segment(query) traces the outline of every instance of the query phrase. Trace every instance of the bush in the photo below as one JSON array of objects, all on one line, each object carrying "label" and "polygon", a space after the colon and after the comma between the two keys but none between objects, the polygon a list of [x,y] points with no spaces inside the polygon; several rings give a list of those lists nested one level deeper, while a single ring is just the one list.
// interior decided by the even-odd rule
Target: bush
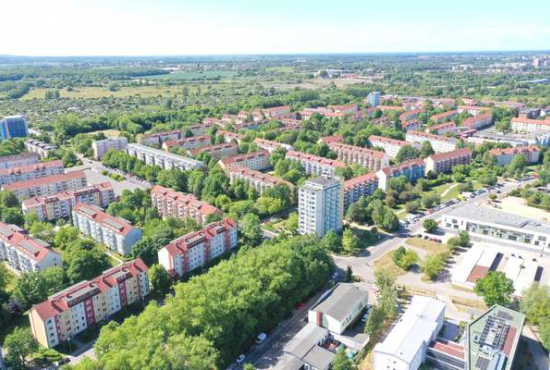
[{"label": "bush", "polygon": [[416,264],[418,260],[418,256],[413,250],[408,250],[402,246],[394,252],[392,258],[395,264],[399,267],[405,270],[409,270],[412,266]]}]

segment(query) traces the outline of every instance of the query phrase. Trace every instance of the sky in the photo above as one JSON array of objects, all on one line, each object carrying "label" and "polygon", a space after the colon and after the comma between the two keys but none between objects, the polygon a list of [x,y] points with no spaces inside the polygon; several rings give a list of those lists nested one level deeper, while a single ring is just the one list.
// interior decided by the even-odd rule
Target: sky
[{"label": "sky", "polygon": [[36,56],[125,56],[168,55],[332,53],[428,52],[463,51],[550,50],[550,1],[546,0],[452,0],[168,0],[0,0],[0,54]]}]

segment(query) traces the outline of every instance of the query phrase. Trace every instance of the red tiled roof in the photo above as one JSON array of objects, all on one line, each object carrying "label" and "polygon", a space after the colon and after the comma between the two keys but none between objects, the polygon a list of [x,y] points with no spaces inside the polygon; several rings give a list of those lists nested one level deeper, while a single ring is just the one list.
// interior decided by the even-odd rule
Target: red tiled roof
[{"label": "red tiled roof", "polygon": [[480,121],[484,121],[488,119],[492,119],[492,113],[487,113],[489,114],[481,114],[474,117],[470,117],[465,120],[464,119],[463,126],[467,127],[471,127],[475,125],[476,123]]},{"label": "red tiled roof", "polygon": [[223,214],[218,208],[203,201],[198,200],[194,195],[181,193],[169,188],[166,188],[159,185],[155,185],[151,191],[151,196],[161,196],[165,198],[169,198],[176,202],[181,203],[187,206],[190,206],[195,209],[199,212],[204,216],[215,214]]},{"label": "red tiled roof", "polygon": [[430,131],[433,130],[437,130],[450,127],[456,127],[456,123],[451,121],[447,122],[441,123],[440,124],[434,125],[428,128]]},{"label": "red tiled roof", "polygon": [[436,121],[440,119],[442,119],[453,116],[457,115],[459,113],[455,110],[450,110],[452,111],[445,112],[431,116],[430,118],[432,121]]},{"label": "red tiled roof", "polygon": [[490,110],[490,108],[489,107],[477,106],[469,106],[465,105],[467,106],[458,106],[457,109],[464,110],[474,110],[479,111]]},{"label": "red tiled roof", "polygon": [[169,148],[177,146],[182,146],[187,143],[200,142],[210,142],[210,137],[206,135],[201,135],[203,136],[196,136],[185,138],[175,140],[171,140],[165,141],[163,145]]},{"label": "red tiled roof", "polygon": [[424,160],[420,158],[416,159],[415,159],[408,161],[392,166],[385,167],[380,170],[380,171],[384,172],[388,176],[395,172],[402,172],[404,169],[409,168],[416,166],[424,166]]},{"label": "red tiled roof", "polygon": [[472,152],[471,149],[467,148],[463,148],[452,151],[441,153],[434,154],[428,157],[430,158],[435,162],[436,162],[448,159],[455,158],[468,155],[472,156]]},{"label": "red tiled roof", "polygon": [[266,150],[258,150],[260,151],[255,151],[250,153],[237,155],[236,156],[226,157],[220,160],[225,165],[227,165],[238,162],[243,162],[252,159],[262,157],[269,157],[269,152]]},{"label": "red tiled roof", "polygon": [[372,182],[377,182],[378,180],[376,174],[377,173],[367,173],[367,174],[353,178],[350,179],[344,182],[344,189],[346,190],[355,186],[356,185]]},{"label": "red tiled roof", "polygon": [[221,151],[221,150],[225,149],[234,148],[238,148],[238,145],[233,142],[228,142],[230,143],[225,143],[206,146],[192,149],[189,151],[190,155],[195,156],[199,154],[204,151],[211,152]]},{"label": "red tiled roof", "polygon": [[14,174],[27,173],[41,170],[47,168],[58,167],[63,168],[63,162],[60,160],[51,161],[26,165],[22,166],[14,167],[7,169],[0,169],[0,175],[9,175]]},{"label": "red tiled roof", "polygon": [[293,184],[287,181],[274,176],[257,171],[251,169],[247,167],[237,166],[233,166],[229,169],[229,173],[235,173],[245,177],[253,178],[258,180],[266,184],[271,185],[275,185],[280,184],[287,185],[291,189],[295,188]]},{"label": "red tiled roof", "polygon": [[383,152],[361,147],[355,146],[339,143],[330,143],[329,145],[330,149],[335,150],[335,151],[339,149],[349,150],[358,153],[362,153],[375,158],[381,159],[386,158],[387,154]]},{"label": "red tiled roof", "polygon": [[447,354],[461,359],[465,359],[465,353],[464,346],[460,345],[460,344],[440,339],[436,341],[431,343],[430,347],[434,349]]},{"label": "red tiled roof", "polygon": [[331,136],[328,136],[322,137],[318,140],[327,144],[334,143],[339,143],[343,141],[343,137],[340,135],[335,135]]},{"label": "red tiled roof", "polygon": [[[373,141],[377,141],[385,143],[392,145],[400,146],[404,146],[411,145],[411,144],[405,141],[389,138],[375,135],[371,135],[368,139],[371,143],[371,145]],[[372,144],[375,146],[377,145]]]},{"label": "red tiled roof", "polygon": [[31,259],[38,262],[42,261],[48,254],[52,253],[56,254],[58,253],[52,250],[48,243],[35,239],[28,235],[27,231],[20,228],[19,227],[2,222],[0,222],[0,238],[5,244],[9,244],[19,251],[26,255]]},{"label": "red tiled roof", "polygon": [[84,171],[76,171],[67,173],[56,175],[35,179],[28,180],[14,183],[9,185],[4,185],[2,190],[10,191],[38,186],[44,184],[63,182],[69,181],[78,178],[86,178]]},{"label": "red tiled roof", "polygon": [[490,155],[497,156],[507,155],[520,154],[526,154],[532,152],[540,152],[540,148],[536,146],[527,146],[525,147],[517,147],[500,149],[498,148],[491,149],[489,152]]},{"label": "red tiled roof", "polygon": [[484,266],[476,265],[472,270],[466,280],[467,282],[474,283],[479,279],[485,277],[489,271],[489,267]]},{"label": "red tiled roof", "polygon": [[334,167],[346,167],[346,164],[342,162],[322,157],[295,151],[288,151],[286,154],[286,158],[294,159],[299,161],[314,162]]},{"label": "red tiled roof", "polygon": [[73,211],[106,227],[115,231],[115,232],[125,236],[133,229],[132,225],[127,221],[119,217],[115,217],[108,214],[104,212],[98,207],[93,206],[88,204],[78,203],[73,209]]},{"label": "red tiled roof", "polygon": [[236,222],[228,218],[223,220],[206,225],[203,229],[189,233],[171,241],[169,244],[164,247],[170,256],[174,256],[183,253],[198,244],[203,242],[203,241],[219,234],[220,233],[236,227]]},{"label": "red tiled roof", "polygon": [[524,118],[520,118],[516,117],[511,119],[511,122],[515,122],[519,123],[530,124],[540,125],[549,126],[550,124],[547,120],[541,120]]},{"label": "red tiled roof", "polygon": [[54,195],[48,196],[42,196],[34,197],[24,200],[21,204],[27,207],[43,204],[64,200],[73,198],[73,197],[97,191],[100,192],[102,191],[113,190],[113,185],[109,182],[105,182],[98,184],[92,185],[75,191],[71,190],[66,191],[58,193]]},{"label": "red tiled roof", "polygon": [[417,131],[411,131],[407,133],[407,135],[423,137],[429,140],[443,141],[450,142],[455,142],[456,140],[455,138],[438,135],[423,132]]}]

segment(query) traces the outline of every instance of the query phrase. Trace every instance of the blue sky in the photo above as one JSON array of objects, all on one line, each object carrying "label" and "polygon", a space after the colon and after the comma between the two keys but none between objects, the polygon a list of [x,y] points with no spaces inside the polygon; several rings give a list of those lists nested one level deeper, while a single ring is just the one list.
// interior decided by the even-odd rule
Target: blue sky
[{"label": "blue sky", "polygon": [[32,55],[170,55],[374,52],[476,51],[483,50],[550,50],[550,1],[544,0],[476,0],[449,1],[443,0],[341,0],[335,1],[317,0],[50,0],[0,0],[0,14],[4,15],[1,22],[0,54]]}]

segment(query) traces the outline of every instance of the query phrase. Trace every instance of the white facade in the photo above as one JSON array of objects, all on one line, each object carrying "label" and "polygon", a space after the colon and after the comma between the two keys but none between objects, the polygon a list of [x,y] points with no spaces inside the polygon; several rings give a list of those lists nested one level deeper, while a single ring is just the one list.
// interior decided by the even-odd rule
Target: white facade
[{"label": "white facade", "polygon": [[125,137],[118,137],[114,138],[111,138],[103,140],[97,140],[92,143],[93,153],[94,159],[99,160],[103,157],[108,150],[113,149],[118,151],[126,149],[128,144],[128,139]]},{"label": "white facade", "polygon": [[57,147],[44,142],[39,141],[34,139],[28,139],[25,144],[25,146],[28,152],[34,153],[38,154],[41,158],[46,158],[51,150],[52,151],[53,151],[57,149]]},{"label": "white facade", "polygon": [[457,139],[448,137],[430,134],[424,133],[417,131],[412,131],[406,133],[406,141],[412,143],[422,143],[425,141],[429,141],[432,147],[436,153],[447,152],[455,150]]},{"label": "white facade", "polygon": [[35,153],[22,153],[22,154],[3,156],[0,157],[0,169],[6,169],[34,164],[38,163],[40,159],[39,155]]},{"label": "white facade", "polygon": [[417,370],[425,360],[426,350],[429,345],[437,336],[443,325],[445,309],[445,304],[435,299],[421,296],[413,296],[410,306],[383,342],[377,344],[374,349],[374,370]]},{"label": "white facade", "polygon": [[343,207],[343,185],[339,180],[320,177],[313,180],[307,181],[306,184],[299,189],[299,234],[314,234],[318,237],[323,237],[327,232],[332,230],[338,232],[342,231]]},{"label": "white facade", "polygon": [[5,185],[17,182],[30,180],[64,173],[64,168],[63,163],[60,159],[55,161],[47,162],[28,165],[19,167],[15,167],[8,169],[0,169],[0,185]]},{"label": "white facade", "polygon": [[182,170],[190,170],[203,168],[204,164],[199,161],[159,150],[138,144],[128,144],[127,149],[128,154],[141,160],[150,165],[157,165],[163,169],[168,170],[175,168]]}]

